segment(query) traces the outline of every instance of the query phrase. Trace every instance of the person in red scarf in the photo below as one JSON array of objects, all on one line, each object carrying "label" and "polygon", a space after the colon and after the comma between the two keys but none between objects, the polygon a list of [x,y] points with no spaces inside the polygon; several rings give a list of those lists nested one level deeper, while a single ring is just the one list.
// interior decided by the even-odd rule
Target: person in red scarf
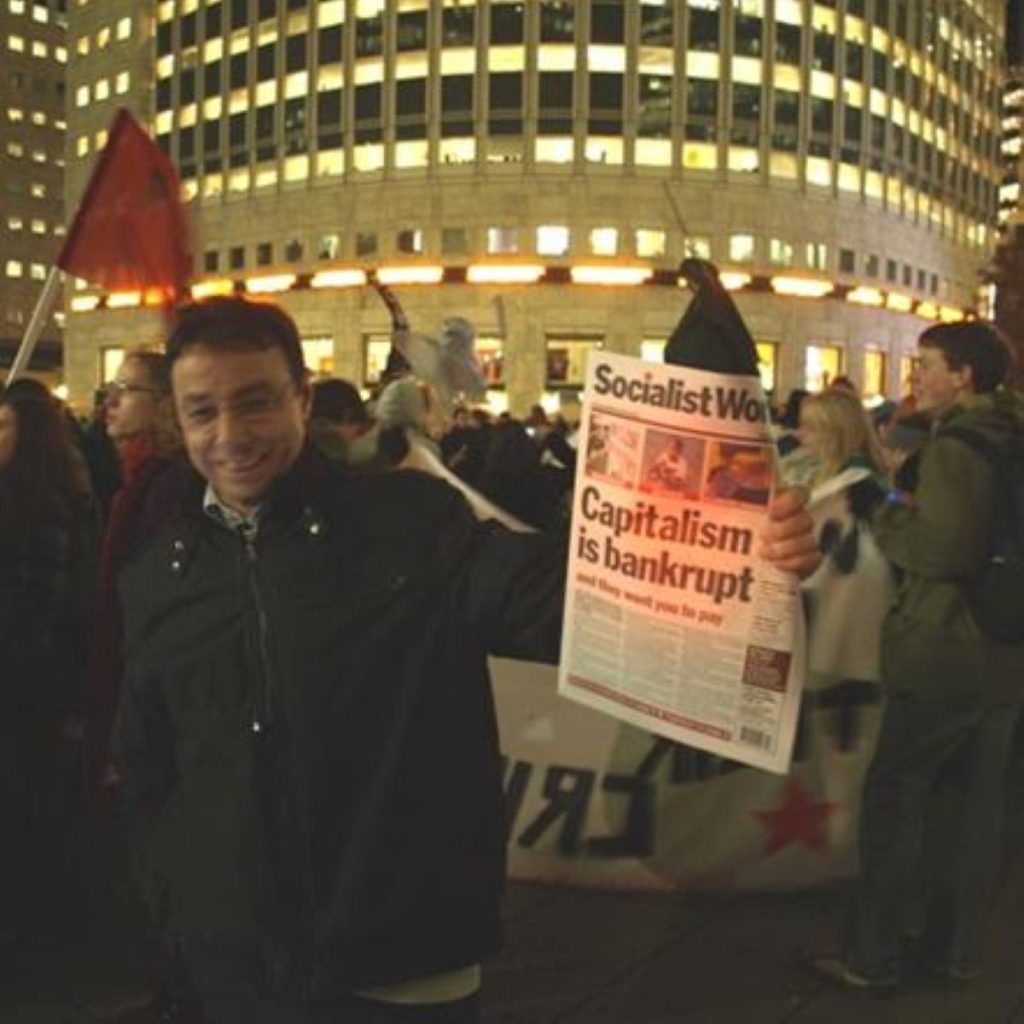
[{"label": "person in red scarf", "polygon": [[116,447],[120,464],[121,485],[113,498],[101,546],[92,655],[90,664],[87,717],[89,779],[103,787],[112,784],[109,753],[110,736],[121,671],[121,617],[117,595],[117,575],[139,540],[147,501],[154,483],[179,454],[181,443],[171,403],[169,374],[162,353],[140,349],[127,354],[116,377],[106,388],[105,414],[108,434]]},{"label": "person in red scarf", "polygon": [[[107,431],[119,455],[121,485],[113,497],[101,545],[87,704],[87,764],[91,786],[98,795],[96,823],[99,848],[111,843],[98,870],[112,889],[100,898],[116,898],[122,883],[112,880],[111,865],[124,859],[115,811],[121,782],[111,765],[110,741],[122,670],[122,612],[116,587],[119,573],[150,529],[151,503],[161,477],[174,464],[183,448],[172,404],[169,372],[163,353],[138,348],[127,355],[115,379],[106,386],[105,413]],[[153,993],[147,1009],[154,1020],[184,1022],[192,1019],[191,998],[181,975],[176,947],[171,942],[154,970]],[[138,878],[144,890],[155,884],[151,878]]]}]

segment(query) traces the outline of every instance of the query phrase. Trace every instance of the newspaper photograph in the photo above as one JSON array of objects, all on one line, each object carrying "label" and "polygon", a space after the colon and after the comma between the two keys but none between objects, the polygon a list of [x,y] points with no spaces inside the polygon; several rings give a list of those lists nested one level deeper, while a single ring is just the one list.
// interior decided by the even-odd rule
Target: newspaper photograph
[{"label": "newspaper photograph", "polygon": [[776,487],[774,448],[759,380],[753,377],[720,375],[597,351],[591,353],[587,371],[579,446],[580,460],[574,496],[566,609],[558,687],[562,695],[668,738],[766,770],[784,774],[790,762],[804,674],[794,651],[799,605],[796,579],[757,557],[757,541]]}]

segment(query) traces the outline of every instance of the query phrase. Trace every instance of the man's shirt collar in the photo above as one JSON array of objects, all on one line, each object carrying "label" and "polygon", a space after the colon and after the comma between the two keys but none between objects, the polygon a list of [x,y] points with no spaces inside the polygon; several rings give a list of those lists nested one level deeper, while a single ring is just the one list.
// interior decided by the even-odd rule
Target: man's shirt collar
[{"label": "man's shirt collar", "polygon": [[258,506],[248,515],[243,515],[223,503],[210,483],[207,483],[203,499],[203,511],[207,516],[229,529],[240,532],[250,537],[255,536],[259,526],[259,522],[263,509],[262,505]]}]

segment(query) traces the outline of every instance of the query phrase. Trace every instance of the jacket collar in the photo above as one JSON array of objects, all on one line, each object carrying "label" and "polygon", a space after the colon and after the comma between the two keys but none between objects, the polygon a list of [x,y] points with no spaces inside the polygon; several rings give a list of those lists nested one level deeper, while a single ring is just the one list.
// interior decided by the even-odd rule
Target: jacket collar
[{"label": "jacket collar", "polygon": [[[324,486],[332,478],[336,478],[345,471],[324,457],[308,440],[294,463],[272,486],[258,514],[260,534],[276,532],[300,519],[311,523],[321,523],[321,530],[326,523],[323,504]],[[209,484],[192,468],[189,481],[183,490],[179,507],[186,518],[202,520],[210,518],[205,511]]]}]

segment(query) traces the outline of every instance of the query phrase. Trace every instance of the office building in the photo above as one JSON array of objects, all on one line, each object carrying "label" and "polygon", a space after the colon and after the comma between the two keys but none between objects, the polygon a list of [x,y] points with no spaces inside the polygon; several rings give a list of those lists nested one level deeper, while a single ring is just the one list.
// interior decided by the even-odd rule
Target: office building
[{"label": "office building", "polygon": [[[320,0],[78,0],[71,14],[69,195],[80,192],[117,104],[135,109],[177,163],[198,224],[197,293],[236,288],[273,293],[299,320],[310,366],[371,386],[386,356],[388,316],[364,278],[369,270],[393,282],[415,328],[434,333],[449,313],[475,321],[495,404],[519,411],[579,386],[586,351],[596,346],[655,358],[687,302],[675,270],[688,252],[711,258],[720,268],[762,352],[765,380],[780,394],[795,386],[818,387],[843,372],[870,394],[898,394],[919,332],[929,321],[958,319],[976,306],[979,272],[991,255],[1002,168],[999,148],[1006,10],[1001,0],[576,0]],[[85,288],[75,293],[69,314],[68,378],[76,395],[87,391],[115,365],[125,345],[159,336],[159,322],[131,296],[102,296]]]},{"label": "office building", "polygon": [[[66,0],[3,0],[0,9],[0,49],[3,59],[0,71],[0,252],[0,367],[8,367],[25,332],[42,286],[59,248],[64,228],[63,183],[65,130]],[[57,306],[45,320],[32,367],[38,370],[55,370],[60,364],[63,312]]]}]

